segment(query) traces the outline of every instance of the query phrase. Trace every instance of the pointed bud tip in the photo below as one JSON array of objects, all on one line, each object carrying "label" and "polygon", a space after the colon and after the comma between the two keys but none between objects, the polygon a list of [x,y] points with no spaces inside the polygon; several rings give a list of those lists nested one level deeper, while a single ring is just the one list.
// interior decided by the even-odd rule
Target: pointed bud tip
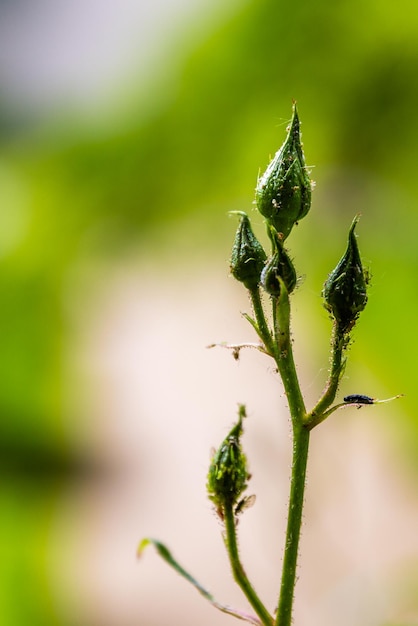
[{"label": "pointed bud tip", "polygon": [[361,217],[361,214],[359,213],[354,217],[349,230],[349,237],[353,235],[354,235],[355,228],[357,225]]},{"label": "pointed bud tip", "polygon": [[240,216],[240,217],[249,219],[247,213],[243,211],[237,210],[232,210],[228,211],[228,213],[229,216],[236,216],[234,215]]}]

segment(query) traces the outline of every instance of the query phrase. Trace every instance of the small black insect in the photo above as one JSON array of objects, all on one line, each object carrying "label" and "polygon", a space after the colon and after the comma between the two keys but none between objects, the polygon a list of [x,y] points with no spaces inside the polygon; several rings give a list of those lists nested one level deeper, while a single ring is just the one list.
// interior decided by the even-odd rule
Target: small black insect
[{"label": "small black insect", "polygon": [[356,404],[372,404],[374,403],[374,399],[368,396],[359,394],[353,394],[344,397],[344,401],[345,403]]}]

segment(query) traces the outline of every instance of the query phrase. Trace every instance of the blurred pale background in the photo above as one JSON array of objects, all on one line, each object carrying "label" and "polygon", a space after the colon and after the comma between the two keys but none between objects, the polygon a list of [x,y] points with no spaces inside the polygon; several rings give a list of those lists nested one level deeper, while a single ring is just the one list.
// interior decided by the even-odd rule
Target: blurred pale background
[{"label": "blurred pale background", "polygon": [[[294,298],[295,354],[309,405],[317,399],[326,378],[330,324],[319,297],[323,282],[342,252],[351,218],[360,211],[359,244],[372,274],[370,300],[357,329],[340,395],[362,393],[381,398],[404,392],[405,397],[391,404],[341,412],[313,433],[295,615],[296,626],[410,626],[418,623],[418,403],[416,379],[418,276],[418,9],[413,1],[351,0],[290,3],[274,0],[217,2],[118,0],[21,0],[0,3],[0,320],[1,346],[0,623],[9,626],[185,626],[233,623],[233,618],[217,613],[149,550],[139,564],[134,555],[139,539],[150,534],[166,542],[183,564],[225,603],[246,606],[229,575],[219,525],[204,492],[210,448],[220,442],[234,418],[237,402],[247,403],[246,444],[258,503],[240,521],[242,558],[269,607],[275,605],[285,520],[290,448],[285,400],[270,362],[258,352],[244,352],[237,364],[225,351],[204,349],[210,342],[253,340],[253,334],[239,313],[248,309],[245,292],[228,277],[228,258],[236,223],[226,217],[229,210],[251,210],[257,173],[282,142],[293,98],[299,103],[306,157],[317,185],[311,211],[288,240],[302,283]],[[263,238],[262,220],[254,213],[254,227]]]}]

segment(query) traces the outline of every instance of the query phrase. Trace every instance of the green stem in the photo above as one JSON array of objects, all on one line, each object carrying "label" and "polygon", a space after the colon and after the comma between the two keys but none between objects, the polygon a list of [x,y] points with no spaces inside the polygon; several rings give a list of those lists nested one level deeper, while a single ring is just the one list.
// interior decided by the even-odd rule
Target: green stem
[{"label": "green stem", "polygon": [[304,498],[305,482],[309,443],[309,431],[304,425],[306,410],[300,387],[293,355],[290,328],[290,306],[289,295],[283,282],[281,282],[281,293],[279,298],[273,299],[274,328],[276,345],[275,358],[284,386],[291,416],[293,431],[293,456],[287,527],[282,572],[281,586],[275,625],[280,626],[290,626],[292,618],[293,597],[296,580],[297,562]]},{"label": "green stem", "polygon": [[274,357],[284,386],[293,424],[302,424],[306,413],[305,405],[299,383],[294,360],[290,329],[290,306],[289,295],[283,282],[281,282],[282,290],[281,294],[279,298],[273,298],[273,309],[275,340],[275,344]]},{"label": "green stem", "polygon": [[236,529],[236,521],[232,504],[225,504],[223,510],[226,536],[225,541],[230,562],[234,579],[243,592],[252,607],[262,622],[263,626],[272,626],[274,620],[262,602],[248,579],[240,560],[237,542]]},{"label": "green stem", "polygon": [[257,287],[254,289],[250,289],[249,292],[252,304],[256,322],[256,329],[260,337],[264,344],[267,353],[273,356],[274,350],[272,336],[265,317],[264,311],[261,300],[259,288]]},{"label": "green stem", "polygon": [[[300,386],[293,354],[290,327],[290,302],[288,293],[284,282],[280,280],[281,292],[279,298],[272,297],[273,314],[274,340],[268,328],[265,319],[258,290],[251,293],[259,333],[267,349],[276,362],[283,384],[289,406],[293,430],[293,456],[288,516],[279,601],[275,622],[276,626],[291,626],[294,591],[296,581],[297,561],[301,528],[310,433],[305,425],[306,417],[306,409]],[[336,364],[336,370],[341,373],[342,359],[340,365]],[[262,618],[255,605],[252,605],[258,616]],[[231,510],[233,527],[235,533],[235,521]],[[341,360],[343,347],[341,344],[340,354]],[[332,392],[328,391],[329,397]]]},{"label": "green stem", "polygon": [[344,371],[345,363],[344,352],[349,340],[349,335],[341,330],[337,322],[334,323],[332,340],[331,367],[329,377],[324,391],[321,398],[313,409],[305,418],[305,424],[311,427],[323,421],[323,415],[334,401],[342,375]]},{"label": "green stem", "polygon": [[293,456],[288,518],[287,525],[280,594],[275,626],[291,626],[292,612],[294,592],[296,577],[298,551],[302,518],[305,484],[310,432],[306,427],[300,424],[293,426]]}]

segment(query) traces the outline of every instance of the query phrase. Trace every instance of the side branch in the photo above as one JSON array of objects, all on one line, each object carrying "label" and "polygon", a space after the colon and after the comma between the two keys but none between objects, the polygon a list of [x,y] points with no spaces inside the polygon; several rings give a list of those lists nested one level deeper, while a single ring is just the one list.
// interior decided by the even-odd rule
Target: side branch
[{"label": "side branch", "polygon": [[243,592],[255,612],[264,626],[273,626],[273,619],[272,617],[262,602],[248,579],[239,557],[238,547],[236,533],[236,520],[232,505],[226,503],[223,509],[225,528],[225,542],[229,558],[234,579]]},{"label": "side branch", "polygon": [[343,331],[337,321],[334,322],[331,350],[331,367],[328,380],[323,393],[318,402],[309,414],[305,418],[304,422],[306,426],[311,427],[324,420],[324,415],[328,416],[333,411],[327,412],[335,398],[345,367],[346,360],[344,354],[349,342],[350,337],[348,333]]}]

